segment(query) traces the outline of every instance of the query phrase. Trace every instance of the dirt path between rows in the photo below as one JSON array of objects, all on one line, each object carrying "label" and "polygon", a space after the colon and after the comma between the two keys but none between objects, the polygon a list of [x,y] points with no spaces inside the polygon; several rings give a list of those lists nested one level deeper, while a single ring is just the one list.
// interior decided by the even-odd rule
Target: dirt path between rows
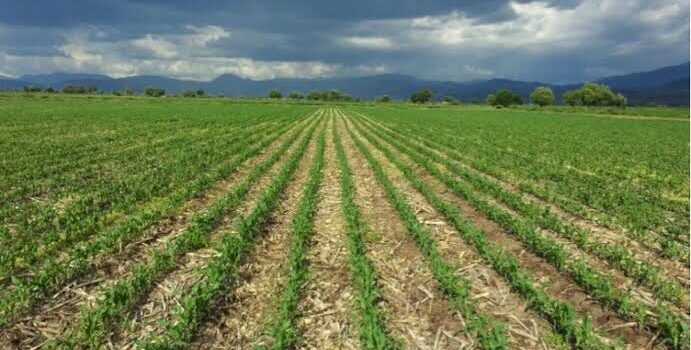
[{"label": "dirt path between rows", "polygon": [[331,130],[334,121],[332,116],[327,129],[323,180],[318,195],[318,200],[311,246],[307,256],[308,270],[308,281],[304,288],[298,308],[297,324],[301,330],[301,340],[296,348],[317,350],[326,349],[358,349],[357,329],[353,323],[354,317],[354,295],[350,281],[347,257],[348,252],[344,218],[341,208],[340,188],[339,184],[340,172]]},{"label": "dirt path between rows", "polygon": [[454,349],[473,345],[474,341],[463,332],[463,324],[460,316],[440,293],[438,285],[413,241],[409,238],[406,227],[390,203],[363,155],[358,150],[347,132],[341,115],[338,119],[337,128],[352,169],[356,191],[355,202],[362,212],[363,218],[370,230],[365,232],[364,239],[368,249],[368,255],[373,264],[382,288],[383,300],[383,307],[386,317],[386,323],[393,336],[402,340],[407,348],[438,349]]},{"label": "dirt path between rows", "polygon": [[315,131],[306,152],[300,161],[296,172],[284,191],[277,207],[271,214],[268,223],[263,230],[263,234],[257,238],[257,243],[242,266],[232,289],[224,295],[216,304],[213,312],[201,326],[191,347],[195,349],[247,349],[264,344],[267,340],[261,333],[266,323],[270,321],[271,312],[276,304],[285,283],[285,278],[288,274],[287,258],[290,251],[292,219],[302,195],[302,190],[309,176],[309,171],[315,155],[318,135],[325,124],[323,120]]}]

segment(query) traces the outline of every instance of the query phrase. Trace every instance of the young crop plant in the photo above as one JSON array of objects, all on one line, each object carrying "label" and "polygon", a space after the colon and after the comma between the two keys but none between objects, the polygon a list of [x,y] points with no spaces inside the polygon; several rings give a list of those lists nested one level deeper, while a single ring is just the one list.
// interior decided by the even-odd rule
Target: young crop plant
[{"label": "young crop plant", "polygon": [[371,139],[371,143],[383,152],[386,157],[401,171],[414,188],[418,191],[441,213],[451,222],[465,241],[472,246],[481,257],[491,264],[500,276],[504,277],[513,290],[523,296],[534,311],[545,316],[553,325],[556,332],[577,349],[609,349],[610,347],[602,343],[595,334],[587,318],[580,319],[571,305],[550,296],[542,290],[536,287],[537,283],[528,272],[521,267],[517,259],[512,255],[490,242],[484,232],[478,229],[471,223],[461,218],[456,207],[444,200],[415,174],[411,168],[401,163],[391,151],[385,148],[375,140]]},{"label": "young crop plant", "polygon": [[[450,149],[459,157],[458,149],[472,150],[476,149],[485,151],[474,151],[476,155],[466,154],[458,158],[481,171],[506,181],[516,181],[516,171],[523,173],[518,179],[517,185],[521,190],[558,205],[564,210],[580,217],[592,219],[612,229],[619,230],[622,223],[628,228],[627,233],[648,248],[657,251],[660,257],[679,261],[688,265],[688,239],[677,235],[676,238],[669,235],[650,232],[650,230],[660,231],[652,222],[664,221],[664,231],[677,232],[685,226],[685,219],[674,224],[660,218],[660,210],[669,211],[667,215],[689,217],[687,208],[680,209],[655,196],[658,191],[651,189],[639,194],[631,189],[622,189],[621,182],[628,178],[618,179],[620,174],[608,174],[611,179],[591,174],[585,175],[576,171],[564,171],[562,164],[539,162],[542,166],[533,170],[532,166],[542,157],[531,157],[515,152],[504,152],[497,154],[487,149],[489,142],[485,139],[477,141],[472,148],[463,147],[457,136],[437,127],[429,127],[432,123],[423,125],[408,126],[396,125],[395,129],[399,132],[407,134],[427,145],[434,145],[441,149]],[[626,207],[626,211],[615,215],[604,215],[591,211],[592,206],[603,208],[606,213]],[[555,186],[547,186],[539,180],[546,175]],[[517,144],[516,148],[525,148],[525,145]],[[510,153],[512,157],[506,157],[503,153]],[[621,219],[613,220],[616,216]],[[570,149],[565,151],[574,152]]]},{"label": "young crop plant", "polygon": [[[286,132],[293,125],[285,125],[280,127],[272,133],[261,137],[251,137],[237,145],[240,154],[228,163],[224,163],[210,172],[198,178],[189,186],[179,189],[170,197],[154,206],[129,217],[127,221],[105,232],[93,240],[77,245],[68,251],[64,260],[54,261],[48,261],[28,271],[32,272],[25,277],[13,278],[13,288],[9,290],[0,297],[0,324],[6,324],[20,311],[30,307],[37,299],[52,292],[90,267],[94,258],[109,253],[118,247],[126,245],[140,235],[142,231],[149,227],[162,218],[173,215],[178,211],[181,204],[207,189],[216,182],[237,170],[240,165],[258,153]],[[293,140],[296,134],[288,138]]]},{"label": "young crop plant", "polygon": [[[220,293],[228,288],[230,278],[236,275],[244,259],[256,242],[267,219],[278,203],[279,197],[296,171],[299,163],[305,153],[314,132],[314,125],[301,143],[262,194],[254,209],[246,216],[241,218],[236,228],[237,233],[225,233],[222,241],[217,249],[220,255],[209,263],[200,273],[202,280],[184,294],[178,306],[174,312],[172,320],[166,323],[166,330],[164,334],[149,341],[140,344],[143,349],[180,349],[188,347],[191,340],[203,317],[208,311]],[[324,128],[319,142],[321,146],[315,162],[323,161],[323,138]],[[318,182],[314,186],[318,188]]]},{"label": "young crop plant", "polygon": [[[595,299],[611,307],[623,317],[636,322],[642,327],[649,327],[660,332],[661,339],[667,344],[676,346],[689,340],[688,322],[682,318],[671,313],[667,309],[662,303],[658,306],[651,309],[641,302],[615,288],[609,277],[598,272],[582,259],[567,258],[568,254],[558,243],[547,237],[539,234],[533,225],[527,223],[498,208],[476,195],[461,183],[440,170],[426,158],[414,153],[408,148],[399,146],[399,150],[405,154],[452,190],[505,229],[515,235],[530,249],[537,255],[541,256],[560,270],[565,270],[570,273],[576,282],[591,293]],[[393,154],[370,135],[358,126],[359,130],[378,148],[394,157]],[[399,161],[395,160],[402,167],[406,166]],[[646,317],[646,315],[658,315],[658,317]]]},{"label": "young crop plant", "polygon": [[589,232],[562,220],[548,209],[544,209],[530,202],[523,200],[520,195],[506,190],[494,181],[476,174],[456,164],[449,159],[414,142],[409,142],[406,146],[401,136],[377,127],[374,123],[366,122],[369,130],[398,149],[417,156],[427,158],[446,167],[452,172],[467,181],[475,190],[487,193],[521,214],[528,223],[550,230],[570,240],[586,252],[593,254],[615,266],[640,285],[650,288],[662,300],[673,302],[680,307],[685,307],[687,294],[679,282],[664,276],[659,265],[636,259],[631,253],[622,246],[595,240]]},{"label": "young crop plant", "polygon": [[[0,275],[17,274],[43,261],[61,249],[68,249],[75,244],[87,239],[109,224],[109,218],[116,213],[136,212],[147,207],[145,199],[158,195],[169,188],[176,189],[194,181],[190,177],[197,174],[197,166],[185,166],[174,177],[190,181],[178,185],[170,184],[156,175],[162,171],[173,172],[179,163],[215,164],[222,161],[226,154],[238,154],[246,145],[241,142],[245,139],[249,142],[261,139],[257,136],[267,132],[272,133],[273,126],[265,125],[259,128],[239,132],[220,144],[211,144],[207,146],[190,145],[197,148],[199,153],[207,153],[210,148],[224,147],[228,151],[214,156],[202,157],[194,153],[190,153],[170,164],[170,168],[154,168],[147,172],[141,181],[129,178],[125,188],[121,183],[103,187],[96,193],[80,198],[59,217],[56,224],[36,237],[37,231],[32,235],[24,235],[7,243],[10,247],[0,252]],[[129,188],[140,189],[129,194],[122,193]],[[101,211],[109,207],[109,216]],[[174,144],[170,148],[180,147],[180,145]],[[177,152],[169,152],[173,158]],[[122,223],[124,219],[114,224]],[[52,207],[45,210],[54,210]]]},{"label": "young crop plant", "polygon": [[456,268],[443,259],[437,248],[431,233],[420,224],[413,210],[407,202],[405,198],[395,187],[381,166],[364,144],[351,133],[353,139],[357,147],[367,160],[377,179],[386,193],[390,202],[395,208],[408,229],[409,233],[426,259],[428,264],[444,293],[461,313],[465,320],[466,330],[476,338],[483,349],[508,349],[506,326],[477,311],[470,294],[470,285],[468,281],[455,274]]},{"label": "young crop plant", "polygon": [[300,296],[301,288],[305,281],[307,273],[306,257],[310,244],[310,238],[313,228],[313,220],[316,210],[317,196],[323,173],[326,128],[324,128],[319,137],[315,159],[309,173],[308,180],[304,187],[302,197],[298,205],[296,213],[292,220],[291,235],[291,246],[288,261],[289,270],[286,285],[280,297],[277,311],[272,316],[272,320],[264,332],[271,338],[270,345],[262,348],[278,350],[292,348],[298,339],[299,332],[295,323],[296,312]]},{"label": "young crop plant", "polygon": [[397,349],[402,347],[400,342],[389,335],[384,325],[382,312],[379,306],[379,301],[381,297],[381,292],[377,284],[377,276],[371,262],[367,256],[363,235],[366,229],[361,212],[354,202],[354,183],[348,160],[339,135],[334,124],[332,130],[334,143],[341,173],[340,181],[342,208],[346,223],[346,233],[348,237],[347,247],[349,252],[348,261],[353,283],[355,287],[357,309],[359,318],[358,327],[360,343],[363,348],[380,350]]},{"label": "young crop plant", "polygon": [[[99,347],[110,324],[116,319],[151,288],[153,284],[168,272],[175,268],[181,256],[191,251],[204,247],[209,244],[207,234],[213,230],[218,219],[235,208],[243,201],[250,188],[269,168],[275,164],[294,142],[301,132],[297,132],[283,142],[280,147],[267,158],[251,170],[249,174],[231,190],[212,204],[206,212],[194,216],[184,232],[167,243],[163,248],[152,253],[152,259],[136,266],[132,275],[115,283],[112,287],[105,291],[103,300],[93,307],[84,309],[80,318],[78,331],[74,338],[75,343],[88,344],[92,347]],[[309,129],[301,142],[301,146],[306,143],[317,124],[315,123]]]}]

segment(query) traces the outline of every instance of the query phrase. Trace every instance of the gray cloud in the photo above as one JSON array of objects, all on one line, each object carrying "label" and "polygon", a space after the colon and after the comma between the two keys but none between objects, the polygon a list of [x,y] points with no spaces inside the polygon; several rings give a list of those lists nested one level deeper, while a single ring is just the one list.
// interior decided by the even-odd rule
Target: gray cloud
[{"label": "gray cloud", "polygon": [[57,71],[97,72],[117,76],[140,74],[157,74],[195,79],[210,79],[220,74],[231,73],[255,79],[278,77],[309,77],[385,73],[402,73],[430,79],[461,80],[495,77],[504,77],[555,82],[565,82],[596,78],[603,75],[655,68],[688,60],[689,44],[689,3],[681,0],[663,1],[570,0],[566,1],[428,1],[422,7],[418,1],[321,2],[311,1],[280,2],[264,0],[226,2],[222,1],[140,0],[117,1],[95,0],[21,2],[0,0],[0,70],[0,74],[11,75]]}]

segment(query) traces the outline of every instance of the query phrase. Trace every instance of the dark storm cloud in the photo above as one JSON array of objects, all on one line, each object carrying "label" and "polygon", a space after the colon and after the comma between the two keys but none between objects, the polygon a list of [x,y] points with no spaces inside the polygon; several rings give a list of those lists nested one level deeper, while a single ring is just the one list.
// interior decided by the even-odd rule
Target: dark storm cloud
[{"label": "dark storm cloud", "polygon": [[651,1],[581,0],[532,2],[527,0],[451,1],[274,1],[262,0],[230,1],[148,0],[108,1],[103,0],[53,1],[42,0],[26,2],[0,0],[0,74],[11,75],[55,71],[92,71],[119,76],[135,74],[159,74],[197,79],[208,79],[223,73],[233,73],[252,78],[370,74],[386,72],[410,74],[425,78],[461,80],[492,77],[501,77],[553,81],[574,81],[681,62],[688,59],[688,3],[684,1]]}]

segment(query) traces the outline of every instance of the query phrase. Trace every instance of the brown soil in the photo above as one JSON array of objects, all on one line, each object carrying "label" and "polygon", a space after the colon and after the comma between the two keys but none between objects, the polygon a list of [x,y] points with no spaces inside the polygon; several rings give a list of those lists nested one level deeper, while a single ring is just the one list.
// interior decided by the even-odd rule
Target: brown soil
[{"label": "brown soil", "polygon": [[323,180],[320,188],[311,247],[307,257],[309,269],[308,281],[303,290],[298,309],[299,316],[297,322],[301,330],[301,342],[297,347],[303,349],[358,349],[357,329],[353,323],[353,293],[351,285],[346,282],[350,279],[347,264],[347,239],[345,231],[345,221],[341,209],[338,161],[336,157],[331,130],[332,118],[327,130],[327,134]]},{"label": "brown soil", "polygon": [[356,190],[355,201],[371,231],[365,233],[365,240],[368,247],[368,254],[375,268],[382,291],[387,324],[393,336],[402,340],[408,348],[426,348],[449,349],[470,346],[475,343],[463,331],[462,318],[439,292],[438,285],[413,241],[409,237],[405,226],[395,210],[388,201],[385,193],[378,183],[366,160],[359,152],[345,129],[342,116],[337,125],[353,174]]}]

